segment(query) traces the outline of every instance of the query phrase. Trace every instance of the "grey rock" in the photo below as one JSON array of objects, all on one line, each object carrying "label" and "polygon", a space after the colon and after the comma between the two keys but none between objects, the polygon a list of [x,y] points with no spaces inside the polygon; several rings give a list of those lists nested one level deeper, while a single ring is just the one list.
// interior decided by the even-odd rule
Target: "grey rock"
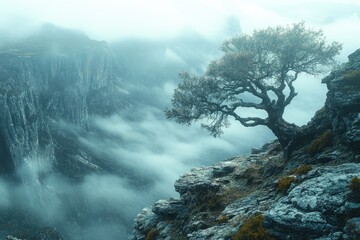
[{"label": "grey rock", "polygon": [[155,203],[152,207],[152,211],[156,214],[162,216],[169,217],[173,217],[178,215],[182,213],[185,209],[185,207],[183,203],[180,199],[171,199],[169,200],[160,200]]},{"label": "grey rock", "polygon": [[193,202],[197,202],[197,200],[201,198],[210,192],[217,192],[221,185],[220,183],[213,181],[212,177],[212,173],[213,169],[209,167],[205,167],[203,168],[196,168],[192,169],[189,173],[187,173],[182,176],[176,181],[174,185],[176,191],[180,193],[182,200],[186,203]]},{"label": "grey rock", "polygon": [[323,82],[327,84],[329,91],[327,94],[327,99],[325,105],[326,108],[329,112],[333,130],[341,134],[345,134],[349,142],[358,141],[358,131],[356,127],[358,123],[358,114],[360,110],[360,95],[359,91],[360,85],[360,79],[350,80],[352,81],[346,79],[346,75],[354,71],[360,71],[359,50],[358,50],[349,56],[349,62],[345,63],[338,69],[332,72],[330,75],[323,79]]},{"label": "grey rock", "polygon": [[[222,214],[227,216],[230,219],[240,218],[242,220],[257,213],[262,212],[264,205],[268,205],[269,204],[273,201],[271,196],[267,197],[261,197],[257,195],[259,194],[251,194],[248,196],[240,199],[228,205],[222,212]],[[239,220],[236,221],[240,222]]]},{"label": "grey rock", "polygon": [[194,168],[189,172],[183,175],[176,181],[174,185],[177,192],[179,192],[182,198],[186,199],[186,194],[189,193],[201,194],[204,191],[210,191],[214,192],[218,191],[218,190],[221,185],[220,181],[214,181],[214,178],[221,178],[229,175],[234,172],[235,168],[239,166],[239,162],[235,161],[227,160],[229,161],[224,161],[217,163],[212,166],[208,167]]},{"label": "grey rock", "polygon": [[360,143],[360,113],[359,113],[356,118],[352,121],[349,127],[349,129],[346,133],[346,136],[349,142],[352,143]]},{"label": "grey rock", "polygon": [[258,148],[252,148],[251,150],[251,154],[259,154],[263,152],[263,150]]},{"label": "grey rock", "polygon": [[341,232],[334,232],[336,233],[332,233],[327,236],[322,237],[315,239],[318,240],[337,240],[342,239],[343,233]]},{"label": "grey rock", "polygon": [[144,208],[141,213],[138,214],[135,220],[135,226],[134,228],[132,237],[130,239],[136,240],[140,240],[145,239],[145,234],[150,231],[150,230],[155,228],[159,221],[159,215],[158,217],[155,213],[154,214],[150,208]]},{"label": "grey rock", "polygon": [[231,236],[236,232],[236,228],[232,227],[231,225],[225,224],[223,225],[218,225],[208,228],[196,231],[191,233],[187,235],[187,239],[192,240],[208,239],[209,240],[222,240],[231,239]]},{"label": "grey rock", "polygon": [[358,218],[352,218],[347,221],[345,227],[344,226],[344,231],[346,234],[345,240],[346,239],[360,239],[360,217],[356,217]]},{"label": "grey rock", "polygon": [[356,51],[348,56],[349,60],[352,64],[358,64],[352,67],[355,67],[353,68],[360,67],[360,49],[357,49]]},{"label": "grey rock", "polygon": [[347,197],[350,192],[348,186],[351,179],[359,174],[360,170],[360,164],[350,163],[352,164],[345,164],[334,167],[327,167],[318,169],[309,174],[310,179],[306,180],[299,185],[292,189],[288,195],[283,197],[268,210],[265,214],[266,223],[272,234],[280,239],[285,239],[284,234],[293,238],[290,239],[301,239],[300,236],[311,238],[320,237],[336,230],[340,224],[336,220],[338,215],[343,214],[349,211],[347,201]]},{"label": "grey rock", "polygon": [[191,232],[191,233],[202,229],[206,229],[210,227],[210,225],[203,220],[201,220],[191,219],[189,223],[187,225],[185,229],[184,227],[185,232]]},{"label": "grey rock", "polygon": [[227,165],[223,166],[217,167],[214,168],[212,173],[213,175],[213,177],[217,178],[226,176],[233,172],[235,168],[235,166],[225,166]]}]

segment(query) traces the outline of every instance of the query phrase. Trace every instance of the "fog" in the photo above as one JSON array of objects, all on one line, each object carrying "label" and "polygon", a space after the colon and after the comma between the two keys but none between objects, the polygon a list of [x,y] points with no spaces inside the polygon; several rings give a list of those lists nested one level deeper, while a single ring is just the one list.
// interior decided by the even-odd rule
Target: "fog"
[{"label": "fog", "polygon": [[[360,36],[360,4],[358,0],[348,1],[298,0],[294,1],[236,0],[211,1],[167,0],[147,1],[143,0],[127,1],[89,1],[3,0],[0,4],[0,46],[27,35],[45,23],[51,23],[65,28],[78,29],[94,39],[107,41],[121,69],[124,90],[132,103],[132,108],[108,117],[96,116],[89,121],[93,132],[84,132],[79,127],[66,122],[57,123],[65,132],[74,133],[74,139],[80,147],[101,158],[111,171],[87,174],[79,183],[72,181],[53,170],[52,162],[41,155],[29,156],[17,171],[23,178],[23,184],[15,184],[4,178],[0,178],[0,209],[3,219],[27,219],[32,216],[33,222],[29,223],[24,220],[23,225],[54,226],[68,239],[125,239],[130,234],[136,214],[157,200],[177,196],[172,185],[179,176],[193,167],[208,165],[221,160],[250,152],[254,148],[274,139],[273,134],[265,127],[246,128],[233,121],[221,138],[212,138],[197,124],[190,126],[182,126],[165,119],[163,109],[170,106],[172,92],[179,82],[178,73],[185,70],[200,75],[211,60],[219,56],[219,47],[222,41],[232,36],[271,26],[289,24],[304,20],[308,26],[322,29],[329,40],[343,43],[344,48],[338,60],[344,62],[349,54],[357,49]],[[303,75],[296,83],[298,95],[286,110],[285,119],[300,125],[306,124],[318,109],[324,105],[327,88],[320,83],[321,75],[316,78]],[[8,234],[5,229],[1,229],[0,234]],[[9,226],[18,224],[10,221]]]}]

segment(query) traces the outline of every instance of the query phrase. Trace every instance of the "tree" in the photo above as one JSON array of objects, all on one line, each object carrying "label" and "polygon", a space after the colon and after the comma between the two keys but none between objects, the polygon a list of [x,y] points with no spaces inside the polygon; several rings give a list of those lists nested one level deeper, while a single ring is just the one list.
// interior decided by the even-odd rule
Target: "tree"
[{"label": "tree", "polygon": [[[215,136],[221,135],[223,127],[229,127],[229,117],[233,118],[246,127],[251,127],[261,125],[267,126],[277,137],[284,149],[294,137],[301,132],[301,128],[284,120],[283,115],[285,109],[297,95],[294,85],[300,74],[317,75],[327,70],[336,63],[334,58],[343,47],[337,42],[327,43],[322,31],[306,28],[304,22],[292,25],[293,26],[269,28],[262,30],[254,31],[252,35],[242,35],[225,41],[222,47],[223,56],[219,59],[211,62],[203,76],[193,76],[186,72],[179,74],[182,81],[175,90],[172,100],[172,108],[164,110],[168,119],[174,119],[181,124],[190,124],[196,121],[202,120],[202,126]],[[261,116],[244,116],[251,108],[261,112]]]}]

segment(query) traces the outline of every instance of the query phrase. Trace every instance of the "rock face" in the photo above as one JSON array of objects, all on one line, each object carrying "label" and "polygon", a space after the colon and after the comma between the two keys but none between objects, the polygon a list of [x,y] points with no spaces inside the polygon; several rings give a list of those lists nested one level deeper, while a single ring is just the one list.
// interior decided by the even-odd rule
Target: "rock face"
[{"label": "rock face", "polygon": [[[106,116],[123,110],[129,107],[127,93],[123,89],[120,67],[113,57],[106,43],[92,40],[78,32],[48,25],[44,27],[37,33],[17,42],[13,42],[0,46],[0,189],[1,195],[11,188],[12,203],[0,205],[0,238],[9,234],[8,239],[63,239],[54,228],[48,225],[64,226],[58,231],[63,233],[66,224],[77,227],[85,222],[91,215],[88,210],[81,202],[81,195],[69,194],[50,186],[49,182],[55,186],[56,177],[62,177],[64,185],[68,181],[79,185],[87,174],[110,172],[106,156],[99,156],[92,150],[81,145],[79,136],[95,132],[91,124],[91,119],[96,116]],[[69,216],[66,223],[58,223],[57,217],[47,219],[56,204],[62,207],[62,214]],[[122,221],[121,217],[113,213],[106,213],[111,221]],[[0,197],[6,199],[6,195]]]},{"label": "rock face", "polygon": [[330,117],[332,120],[332,126],[333,130],[339,133],[342,133],[344,138],[350,145],[354,147],[354,150],[360,151],[360,134],[359,130],[360,122],[360,114],[359,116],[360,108],[360,83],[359,79],[360,73],[360,48],[349,56],[349,62],[345,64],[339,69],[333,72],[322,81],[327,84],[329,91],[327,95],[327,101],[325,106],[330,113]]},{"label": "rock face", "polygon": [[59,129],[59,120],[86,129],[88,125],[89,116],[111,114],[127,107],[129,103],[121,87],[122,83],[120,76],[119,67],[112,57],[106,43],[94,41],[79,33],[61,29],[51,26],[46,26],[35,35],[25,40],[6,47],[0,50],[0,167],[0,174],[7,175],[13,173],[20,165],[27,161],[38,158],[46,159],[44,164],[51,164],[58,160],[56,150],[61,142],[54,129]]},{"label": "rock face", "polygon": [[342,164],[336,167],[322,167],[310,172],[302,183],[294,188],[285,196],[281,198],[268,210],[265,213],[266,226],[271,230],[271,235],[284,240],[284,236],[292,236],[287,239],[305,239],[303,238],[313,239],[326,236],[330,239],[332,234],[336,233],[343,232],[344,216],[349,216],[360,213],[360,203],[355,199],[351,199],[351,192],[349,186],[350,180],[360,175],[360,164],[354,163],[348,164]]},{"label": "rock face", "polygon": [[[303,127],[307,137],[299,141],[290,158],[285,158],[277,141],[265,145],[260,149],[254,149],[252,155],[230,159],[211,166],[196,168],[180,177],[175,183],[175,189],[180,195],[180,199],[160,200],[150,208],[146,208],[137,216],[132,240],[149,239],[279,239],[320,239],[324,240],[347,239],[360,239],[360,187],[349,186],[360,177],[360,135],[360,49],[349,56],[349,61],[323,79],[329,90],[324,108],[318,112],[309,124]],[[266,229],[261,231],[254,227],[254,219],[260,219],[257,224]],[[256,229],[258,238],[250,238],[252,229]]]}]

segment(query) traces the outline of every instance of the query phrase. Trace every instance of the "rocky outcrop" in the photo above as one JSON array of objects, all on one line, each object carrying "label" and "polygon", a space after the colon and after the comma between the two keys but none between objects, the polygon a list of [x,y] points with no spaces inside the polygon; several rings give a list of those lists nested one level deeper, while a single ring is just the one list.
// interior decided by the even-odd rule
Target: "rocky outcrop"
[{"label": "rocky outcrop", "polygon": [[[360,221],[360,205],[359,190],[355,187],[350,188],[351,182],[360,177],[359,131],[360,133],[360,49],[349,56],[349,62],[341,66],[322,81],[327,84],[329,90],[324,108],[320,110],[308,125],[303,127],[305,133],[303,139],[297,143],[291,156],[284,156],[277,141],[265,145],[260,149],[254,149],[251,155],[225,160],[212,166],[196,168],[180,177],[175,183],[175,189],[180,195],[179,199],[160,200],[150,208],[146,208],[137,216],[132,240],[148,239],[242,239],[241,236],[259,236],[253,239],[316,239],[320,240],[351,239],[360,239],[359,231]],[[262,226],[265,230],[255,230],[257,235],[250,232],[257,227],[248,227],[255,223]]]},{"label": "rocky outcrop", "polygon": [[360,80],[359,82],[360,74],[360,48],[349,56],[349,61],[338,69],[334,71],[327,77],[323,79],[323,82],[327,84],[329,91],[327,94],[327,100],[325,105],[326,109],[330,114],[329,115],[332,125],[332,129],[339,134],[352,146],[354,150],[360,151],[360,134],[359,130],[360,122]]},{"label": "rocky outcrop", "polygon": [[[308,173],[302,183],[292,189],[286,196],[282,197],[265,212],[265,225],[272,235],[277,239],[314,239],[324,237],[332,240],[334,236],[346,238],[344,227],[345,218],[350,218],[354,215],[360,214],[360,202],[356,199],[352,199],[349,184],[352,178],[360,176],[360,164],[356,163],[337,165],[336,167],[320,167]],[[284,238],[286,236],[290,237]]]}]

